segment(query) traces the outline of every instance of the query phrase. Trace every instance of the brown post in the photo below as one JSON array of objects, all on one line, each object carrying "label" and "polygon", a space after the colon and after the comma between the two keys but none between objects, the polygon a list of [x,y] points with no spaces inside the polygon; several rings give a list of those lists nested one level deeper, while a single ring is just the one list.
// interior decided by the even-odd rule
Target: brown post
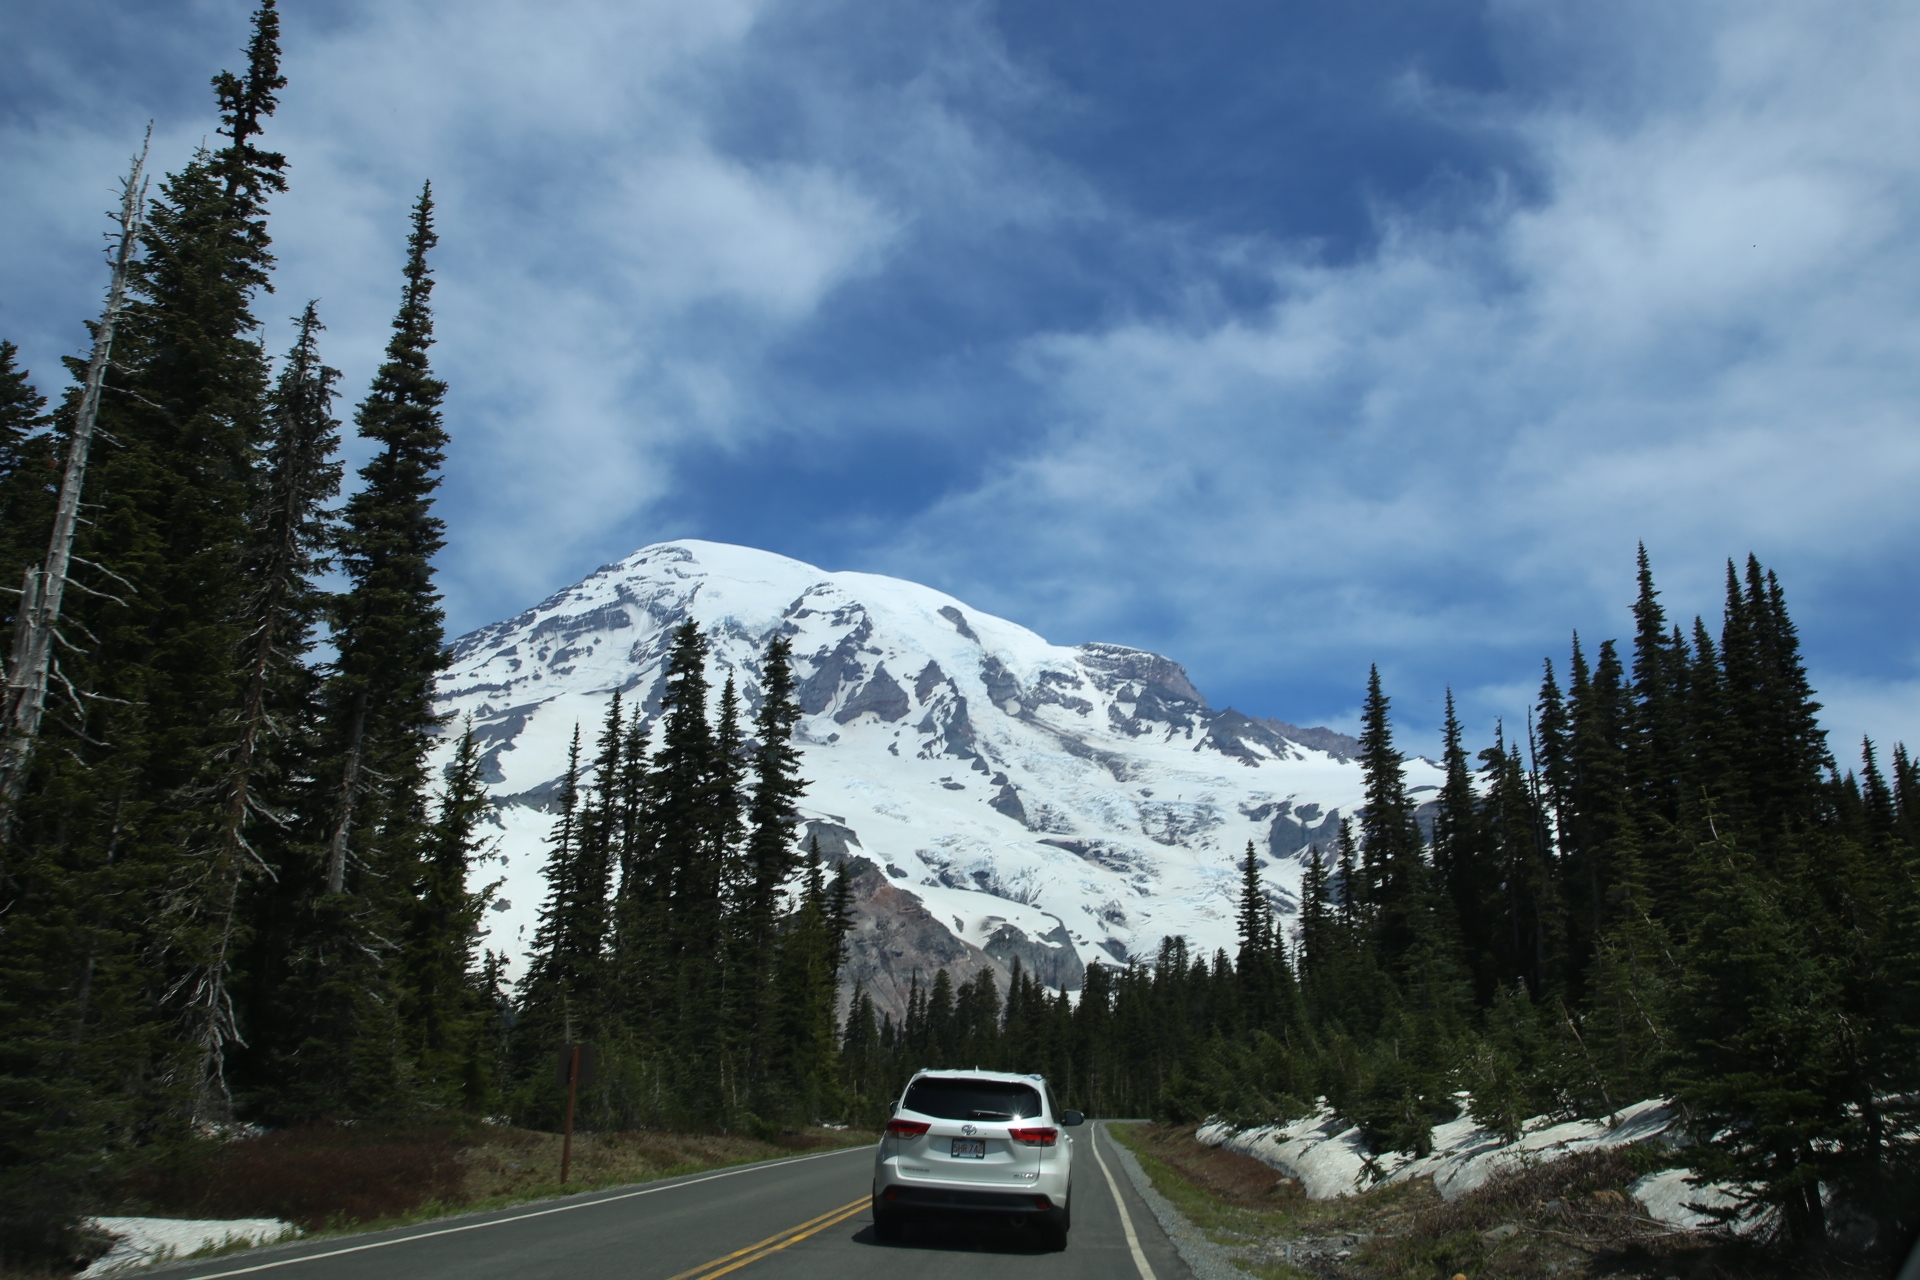
[{"label": "brown post", "polygon": [[571,1148],[580,1059],[580,1047],[577,1043],[570,1046],[567,1081],[568,1085],[560,1179],[563,1187],[569,1180]]}]

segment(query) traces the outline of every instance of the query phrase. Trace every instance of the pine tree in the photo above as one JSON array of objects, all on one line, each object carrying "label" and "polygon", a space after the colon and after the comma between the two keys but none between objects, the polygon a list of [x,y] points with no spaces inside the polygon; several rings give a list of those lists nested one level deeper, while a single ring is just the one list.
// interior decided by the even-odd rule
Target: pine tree
[{"label": "pine tree", "polygon": [[545,1068],[553,1053],[566,1044],[594,1038],[600,1030],[597,1017],[605,970],[608,883],[606,863],[583,844],[583,815],[580,792],[580,737],[577,725],[569,747],[567,768],[559,780],[555,796],[558,817],[548,838],[550,852],[543,873],[549,888],[539,914],[527,975],[520,987],[515,1037],[517,1068],[523,1085],[518,1104],[529,1115],[552,1123],[559,1099]]},{"label": "pine tree", "polygon": [[[805,883],[798,905],[782,924],[774,985],[773,1061],[777,1064],[774,1098],[787,1119],[810,1122],[827,1115],[834,1105],[835,1008],[840,944],[846,924],[834,915],[844,904],[844,892],[830,893],[824,881],[816,840],[810,847]],[[943,969],[936,978],[932,1016],[935,1037],[944,1043],[958,1039],[952,1005],[951,982]]]},{"label": "pine tree", "polygon": [[317,863],[300,868],[310,879],[290,970],[297,984],[325,995],[309,1003],[275,1074],[296,1081],[299,1114],[402,1111],[418,1103],[398,1011],[403,1000],[396,949],[407,927],[430,825],[426,758],[441,724],[431,704],[433,675],[444,665],[442,616],[429,562],[442,543],[442,523],[431,511],[445,437],[437,408],[445,386],[430,376],[427,359],[432,332],[427,254],[435,242],[430,192],[425,191],[414,207],[401,302],[384,360],[355,416],[359,434],[378,448],[359,473],[363,485],[344,505],[337,546],[348,589],[330,602],[336,658],[319,696],[325,735],[315,754]]},{"label": "pine tree", "polygon": [[1782,1228],[1790,1240],[1814,1244],[1825,1237],[1826,1215],[1819,1184],[1837,1162],[1832,1153],[1850,1127],[1845,1057],[1848,1035],[1833,956],[1819,947],[1807,926],[1807,903],[1761,872],[1752,856],[1727,841],[1702,847],[1695,858],[1693,896],[1701,909],[1685,948],[1678,991],[1673,1083],[1699,1145],[1690,1163],[1705,1178],[1751,1187],[1750,1198],[1780,1209]]},{"label": "pine tree", "polygon": [[402,299],[384,361],[355,416],[359,434],[379,449],[359,473],[364,486],[347,501],[340,546],[349,589],[335,604],[335,638],[339,653],[329,692],[341,740],[338,747],[340,788],[326,874],[327,893],[348,892],[348,848],[359,848],[363,860],[386,871],[404,866],[423,818],[425,757],[440,720],[432,708],[433,678],[445,664],[442,610],[433,584],[431,560],[443,545],[444,522],[431,512],[447,438],[439,412],[446,385],[430,372],[432,279],[426,257],[437,241],[430,184],[413,207]]},{"label": "pine tree", "polygon": [[[315,584],[332,529],[323,504],[339,490],[338,425],[330,412],[337,372],[319,361],[319,319],[311,302],[297,320],[297,337],[276,385],[270,416],[271,435],[250,524],[239,658],[244,675],[242,698],[230,719],[232,740],[225,752],[220,814],[210,836],[205,870],[209,889],[198,912],[200,927],[190,939],[196,952],[186,1033],[199,1050],[193,1106],[196,1119],[205,1124],[229,1119],[232,1100],[225,1080],[228,1045],[242,1039],[233,1011],[229,971],[235,955],[248,941],[241,894],[248,882],[277,881],[285,861],[278,837],[294,819],[289,773],[299,773],[315,682],[305,660],[312,649],[322,598]],[[264,854],[255,836],[264,828],[271,842]]]},{"label": "pine tree", "polygon": [[[799,754],[792,744],[792,733],[800,717],[790,659],[790,641],[783,634],[770,640],[761,671],[761,703],[754,719],[755,744],[751,756],[751,793],[748,805],[742,888],[734,926],[740,981],[752,991],[770,995],[776,948],[775,923],[779,890],[795,868],[794,835],[798,819],[796,804],[805,787],[799,775]],[[766,1025],[769,1012],[760,1001],[740,1000],[741,1013],[758,1027]],[[767,1071],[769,1046],[761,1044],[753,1048],[751,1073],[758,1081]]]},{"label": "pine tree", "polygon": [[481,756],[469,722],[462,733],[449,766],[436,819],[429,830],[413,889],[413,903],[400,962],[403,968],[401,1018],[411,1042],[411,1055],[426,1095],[436,1104],[477,1110],[493,1092],[493,1052],[485,1042],[486,1024],[498,1012],[490,1002],[499,1000],[499,971],[476,970],[483,914],[503,880],[473,890],[469,885],[471,873],[488,848],[480,827],[491,805],[482,776]]},{"label": "pine tree", "polygon": [[[279,86],[276,16],[269,2],[256,11],[247,75],[215,80],[226,148],[197,152],[150,203],[113,349],[114,376],[97,413],[103,447],[92,456],[73,564],[80,567],[64,609],[54,693],[6,852],[6,922],[0,925],[0,964],[8,992],[1,1040],[13,1047],[8,1072],[46,1082],[44,1095],[23,1104],[37,1132],[16,1142],[0,1138],[0,1163],[44,1154],[27,1216],[0,1227],[12,1239],[56,1240],[76,1186],[69,1176],[124,1140],[176,1130],[191,1114],[196,1047],[178,1029],[191,1014],[199,922],[222,886],[203,856],[220,810],[212,802],[244,682],[233,659],[241,638],[251,481],[267,412],[267,364],[250,307],[271,266],[264,200],[283,185],[280,158],[253,145]],[[70,423],[82,397],[76,391],[62,413]]]},{"label": "pine tree", "polygon": [[1486,781],[1483,820],[1488,837],[1487,854],[1500,889],[1498,898],[1485,904],[1501,927],[1490,939],[1497,979],[1504,988],[1517,979],[1525,983],[1532,998],[1541,998],[1548,982],[1547,957],[1554,951],[1558,920],[1552,903],[1553,885],[1546,851],[1540,846],[1538,817],[1518,754],[1504,742],[1504,731],[1497,731],[1495,744],[1480,754]]},{"label": "pine tree", "polygon": [[[17,349],[11,341],[0,341],[0,583],[18,583],[26,567],[42,560],[53,519],[55,493],[59,477],[51,415],[45,414],[46,398],[34,389],[27,371],[16,367]],[[10,626],[16,603],[0,604],[0,614]],[[10,635],[0,634],[0,653],[11,649]]]},{"label": "pine tree", "polygon": [[1745,829],[1770,842],[1780,835],[1803,830],[1822,815],[1822,780],[1831,762],[1816,718],[1821,705],[1814,700],[1799,656],[1797,633],[1786,612],[1783,595],[1776,578],[1749,555],[1743,587],[1731,561],[1727,564],[1727,598],[1721,645],[1725,700],[1733,769],[1745,782],[1744,794],[1730,816]]},{"label": "pine tree", "polygon": [[1393,744],[1389,699],[1384,695],[1376,666],[1370,670],[1367,696],[1363,705],[1360,759],[1365,788],[1365,808],[1361,815],[1362,898],[1370,909],[1384,967],[1393,968],[1410,951],[1428,887],[1422,852],[1423,841],[1406,788],[1403,769],[1404,759]]},{"label": "pine tree", "polygon": [[1272,909],[1266,898],[1261,879],[1260,864],[1253,841],[1248,840],[1241,866],[1241,889],[1237,928],[1240,945],[1240,964],[1243,968],[1248,964],[1263,965],[1268,959],[1273,947]]},{"label": "pine tree", "polygon": [[[1683,746],[1683,693],[1685,654],[1669,637],[1664,610],[1660,607],[1645,546],[1638,547],[1638,598],[1633,608],[1636,624],[1632,668],[1632,711],[1627,742],[1626,764],[1628,779],[1642,821],[1662,831],[1675,831],[1681,818],[1681,753]],[[1652,867],[1657,880],[1665,863],[1680,856],[1677,848],[1669,851],[1663,840]]]},{"label": "pine tree", "polygon": [[652,816],[664,924],[662,1047],[670,1054],[681,1099],[709,1123],[721,1114],[723,1103],[718,1057],[722,1027],[716,1026],[724,939],[722,856],[716,845],[716,780],[720,775],[715,732],[708,718],[707,645],[692,618],[674,630],[661,697],[662,736],[650,781]]},{"label": "pine tree", "polygon": [[1298,946],[1298,965],[1302,982],[1309,983],[1321,976],[1329,967],[1334,944],[1333,931],[1335,927],[1333,897],[1329,873],[1319,845],[1310,846],[1308,863],[1303,875]]},{"label": "pine tree", "polygon": [[1442,759],[1443,777],[1434,821],[1433,856],[1435,873],[1459,923],[1465,960],[1474,977],[1478,1004],[1489,1004],[1498,985],[1490,926],[1494,917],[1489,907],[1495,889],[1484,844],[1479,798],[1473,786],[1461,729],[1450,690],[1446,693]]},{"label": "pine tree", "polygon": [[1617,851],[1623,841],[1632,841],[1638,850],[1627,783],[1625,733],[1628,716],[1621,668],[1612,640],[1600,644],[1597,664],[1590,670],[1576,633],[1573,639],[1569,696],[1571,724],[1567,740],[1569,778],[1564,805],[1566,824],[1560,835],[1559,879],[1568,925],[1567,961],[1571,973],[1586,973],[1608,920],[1607,890],[1615,879]]}]

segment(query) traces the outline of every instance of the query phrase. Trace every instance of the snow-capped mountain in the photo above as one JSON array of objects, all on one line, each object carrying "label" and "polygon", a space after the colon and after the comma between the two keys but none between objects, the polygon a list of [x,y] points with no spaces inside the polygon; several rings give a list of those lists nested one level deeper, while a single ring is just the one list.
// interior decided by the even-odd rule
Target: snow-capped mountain
[{"label": "snow-capped mountain", "polygon": [[[897,1013],[910,977],[948,967],[959,980],[1019,959],[1054,988],[1077,989],[1086,965],[1152,957],[1163,935],[1182,934],[1202,953],[1233,945],[1239,857],[1255,841],[1275,910],[1293,913],[1307,845],[1330,847],[1341,813],[1352,813],[1362,790],[1350,737],[1210,708],[1178,664],[1152,653],[1100,642],[1065,648],[919,584],[866,573],[829,572],[771,553],[697,540],[646,547],[519,615],[457,639],[438,700],[454,728],[471,715],[501,827],[497,858],[475,874],[504,880],[490,945],[520,956],[533,935],[552,797],[576,723],[591,742],[615,688],[656,715],[670,630],[691,615],[710,639],[713,684],[733,673],[747,710],[758,706],[760,658],[774,634],[790,635],[804,718],[797,733],[807,786],[804,831],[834,863],[854,858],[858,909],[848,972]],[[1440,782],[1429,762],[1411,761],[1408,783],[1423,792]]]}]

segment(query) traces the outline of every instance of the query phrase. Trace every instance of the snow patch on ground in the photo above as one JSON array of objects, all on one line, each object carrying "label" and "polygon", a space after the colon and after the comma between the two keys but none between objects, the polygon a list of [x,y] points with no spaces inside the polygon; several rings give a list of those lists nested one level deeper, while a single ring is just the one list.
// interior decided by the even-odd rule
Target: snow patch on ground
[{"label": "snow patch on ground", "polygon": [[[1500,1173],[1523,1169],[1572,1155],[1658,1139],[1672,1128],[1678,1116],[1666,1100],[1649,1099],[1625,1107],[1610,1118],[1556,1122],[1546,1116],[1529,1120],[1520,1139],[1510,1144],[1467,1116],[1433,1127],[1433,1153],[1418,1160],[1401,1152],[1371,1152],[1359,1129],[1324,1105],[1312,1115],[1290,1123],[1237,1130],[1223,1121],[1203,1125],[1195,1135],[1201,1142],[1251,1156],[1299,1180],[1310,1200],[1355,1194],[1377,1186],[1428,1175],[1444,1199],[1452,1202]],[[1689,1185],[1690,1169],[1670,1169],[1637,1179],[1628,1190],[1655,1220],[1679,1230],[1700,1230],[1714,1225],[1703,1209],[1732,1207],[1737,1201],[1732,1188],[1715,1184]],[[1750,1218],[1735,1228],[1745,1234],[1763,1224]]]},{"label": "snow patch on ground", "polygon": [[[1716,1226],[1716,1220],[1703,1209],[1733,1209],[1740,1203],[1727,1186],[1720,1184],[1693,1185],[1688,1181],[1693,1175],[1692,1170],[1682,1168],[1657,1171],[1636,1180],[1629,1188],[1630,1194],[1643,1205],[1652,1218],[1676,1230],[1709,1230]],[[1746,1214],[1735,1221],[1733,1229],[1739,1235],[1752,1234],[1771,1224],[1773,1211]]]},{"label": "snow patch on ground", "polygon": [[278,1242],[302,1234],[296,1225],[276,1219],[194,1220],[130,1217],[100,1217],[89,1219],[88,1225],[116,1240],[112,1248],[80,1273],[81,1280],[190,1256],[201,1251],[228,1247],[237,1244],[260,1245]]}]

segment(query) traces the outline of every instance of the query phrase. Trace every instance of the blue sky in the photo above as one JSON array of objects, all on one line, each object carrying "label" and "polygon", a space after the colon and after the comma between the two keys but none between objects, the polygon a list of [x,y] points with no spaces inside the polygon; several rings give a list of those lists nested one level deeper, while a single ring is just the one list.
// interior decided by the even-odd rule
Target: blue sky
[{"label": "blue sky", "polygon": [[[1525,710],[1544,655],[1627,630],[1635,543],[1645,539],[1671,609],[1716,617],[1724,560],[1754,552],[1783,575],[1836,738],[1919,739],[1920,472],[1920,10],[1898,3],[1365,4],[740,0],[427,4],[286,2],[286,91],[270,137],[291,159],[291,190],[274,205],[278,293],[260,306],[277,349],[299,304],[317,296],[352,401],[373,369],[395,301],[407,202],[427,177],[441,200],[436,366],[451,383],[443,584],[454,631],[494,620],[650,540],[702,536],[931,583],[1063,643],[1112,639],[1176,656],[1215,703],[1292,720],[1351,725],[1369,662],[1379,662],[1414,749],[1430,751],[1442,690],[1451,683],[1477,738]],[[0,63],[0,334],[18,342],[44,390],[100,297],[102,211],[148,117],[163,169],[214,128],[207,77],[238,62],[248,4],[10,0]]]}]

